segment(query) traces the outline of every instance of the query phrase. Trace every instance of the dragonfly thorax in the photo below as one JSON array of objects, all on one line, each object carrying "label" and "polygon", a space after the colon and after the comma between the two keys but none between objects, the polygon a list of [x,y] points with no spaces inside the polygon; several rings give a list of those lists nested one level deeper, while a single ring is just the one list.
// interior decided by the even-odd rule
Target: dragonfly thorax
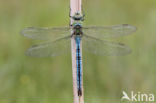
[{"label": "dragonfly thorax", "polygon": [[81,24],[75,24],[73,27],[73,35],[75,35],[79,36],[77,35],[82,36],[83,32],[82,33],[82,28]]}]

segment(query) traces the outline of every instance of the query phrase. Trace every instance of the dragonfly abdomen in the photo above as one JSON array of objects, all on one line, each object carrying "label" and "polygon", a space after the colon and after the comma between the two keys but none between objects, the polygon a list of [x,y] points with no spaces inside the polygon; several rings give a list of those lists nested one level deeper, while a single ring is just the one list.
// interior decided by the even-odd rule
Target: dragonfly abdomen
[{"label": "dragonfly abdomen", "polygon": [[78,92],[78,96],[81,96],[82,94],[82,89],[81,87],[82,83],[81,85],[82,79],[82,70],[81,65],[82,67],[81,63],[82,63],[81,59],[81,55],[80,44],[81,38],[79,37],[77,37],[75,38],[76,42],[76,57],[77,71],[77,86]]}]

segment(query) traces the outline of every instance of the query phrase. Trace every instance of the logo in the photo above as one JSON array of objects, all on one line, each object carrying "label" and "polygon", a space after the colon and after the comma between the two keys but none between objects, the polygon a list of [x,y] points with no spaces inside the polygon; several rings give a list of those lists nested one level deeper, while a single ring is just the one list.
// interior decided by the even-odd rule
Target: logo
[{"label": "logo", "polygon": [[123,95],[121,99],[123,102],[124,100],[136,102],[138,101],[139,102],[151,102],[155,101],[154,98],[155,100],[154,96],[155,98],[154,94],[148,94],[139,92],[135,93],[134,91],[131,91],[131,95],[128,95],[124,90],[122,93]]}]

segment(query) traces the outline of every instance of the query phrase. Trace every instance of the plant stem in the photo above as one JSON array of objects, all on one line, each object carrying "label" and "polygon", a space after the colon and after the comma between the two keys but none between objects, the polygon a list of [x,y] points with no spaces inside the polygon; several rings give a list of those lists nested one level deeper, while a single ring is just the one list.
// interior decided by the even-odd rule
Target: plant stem
[{"label": "plant stem", "polygon": [[[78,92],[77,87],[77,73],[76,58],[76,43],[74,37],[72,37],[71,40],[71,46],[72,60],[72,68],[73,82],[73,94],[74,98],[72,99],[74,99],[74,103],[84,103],[84,96],[83,81],[83,65],[82,68],[82,87],[81,85],[82,89],[82,96],[78,96],[78,94],[77,90]],[[82,1],[80,0],[70,0],[70,11],[71,9],[70,14],[72,16],[77,12],[81,13],[81,5]],[[81,50],[81,57],[82,55],[82,42],[80,46]],[[70,19],[72,25],[73,21],[71,18],[71,21]]]}]

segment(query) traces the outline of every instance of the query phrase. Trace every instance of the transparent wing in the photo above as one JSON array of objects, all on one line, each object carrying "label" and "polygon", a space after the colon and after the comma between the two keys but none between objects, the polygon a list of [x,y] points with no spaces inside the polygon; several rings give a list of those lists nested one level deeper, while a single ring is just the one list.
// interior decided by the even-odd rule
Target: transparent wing
[{"label": "transparent wing", "polygon": [[128,24],[120,24],[122,25],[107,26],[93,26],[83,27],[83,30],[84,34],[88,34],[87,35],[101,39],[106,38],[111,38],[118,37],[130,34],[136,31],[136,27],[132,26]]},{"label": "transparent wing", "polygon": [[125,55],[130,53],[131,52],[130,48],[129,48],[123,44],[119,43],[111,42],[98,39],[96,39],[96,38],[85,35],[82,37],[83,42],[82,40],[83,49],[94,54],[101,55],[112,56],[110,55],[116,56]]},{"label": "transparent wing", "polygon": [[66,52],[70,51],[70,36],[67,36],[67,37],[59,39],[55,41],[50,42],[52,41],[42,43],[35,45],[34,45],[26,51],[26,55],[36,57],[50,57],[59,55],[63,53],[68,53]]},{"label": "transparent wing", "polygon": [[20,33],[26,37],[33,39],[44,40],[51,40],[52,41],[62,37],[64,37],[68,35],[70,35],[70,28],[68,27],[61,27],[47,28],[33,27],[27,27],[29,28],[25,28],[25,29],[21,31],[22,32]]}]

